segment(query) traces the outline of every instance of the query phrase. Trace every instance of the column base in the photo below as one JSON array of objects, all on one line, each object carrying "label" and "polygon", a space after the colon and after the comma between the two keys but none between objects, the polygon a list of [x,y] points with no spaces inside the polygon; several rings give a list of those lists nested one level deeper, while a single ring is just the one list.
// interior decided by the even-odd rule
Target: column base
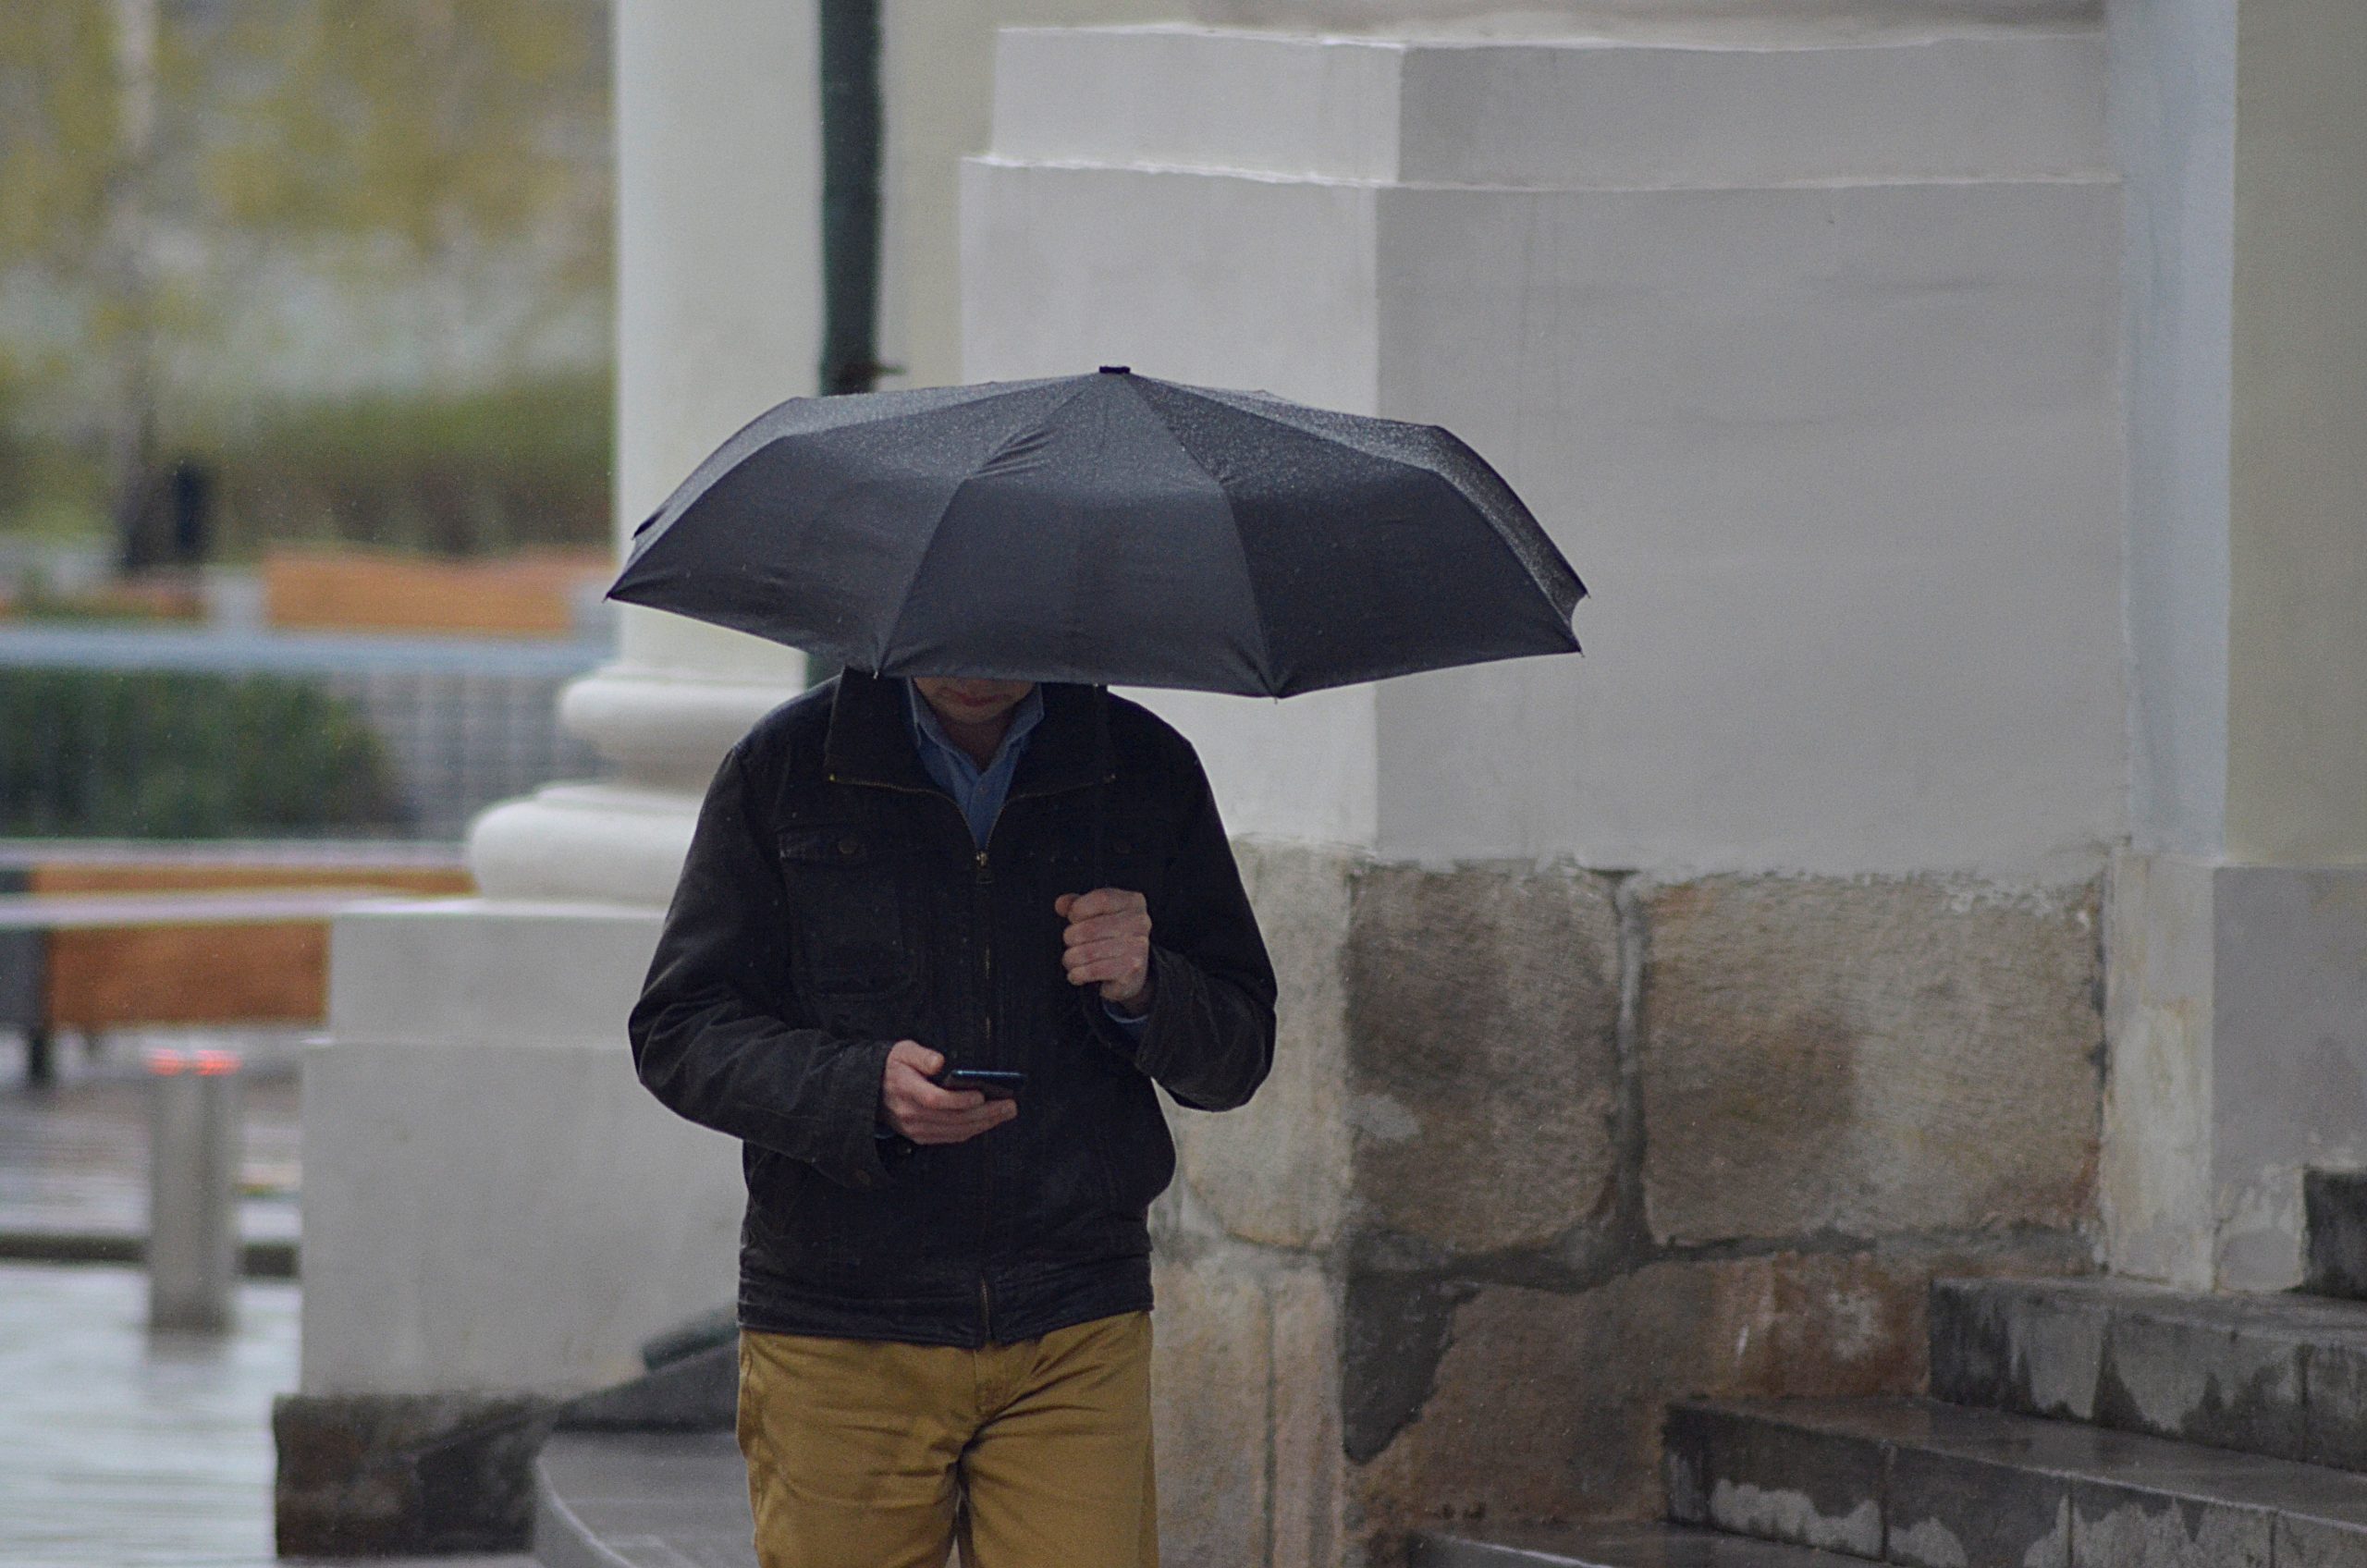
[{"label": "column base", "polygon": [[2367,1170],[2367,866],[2268,866],[2128,851],[2115,859],[2110,928],[2109,1064],[2103,1183],[2108,1257],[2116,1270],[2201,1289],[2283,1291],[2304,1283],[2309,1243],[2304,1188],[2308,1171]]}]

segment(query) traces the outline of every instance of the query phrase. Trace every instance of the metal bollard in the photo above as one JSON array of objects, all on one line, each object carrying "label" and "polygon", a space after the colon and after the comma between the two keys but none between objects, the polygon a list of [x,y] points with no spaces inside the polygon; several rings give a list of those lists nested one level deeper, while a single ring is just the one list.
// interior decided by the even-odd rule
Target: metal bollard
[{"label": "metal bollard", "polygon": [[149,1326],[152,1330],[226,1331],[232,1324],[239,1260],[238,1185],[242,1156],[240,1059],[235,1050],[202,1048],[152,1050],[146,1057],[152,1083],[150,1219],[147,1257],[149,1271]]}]

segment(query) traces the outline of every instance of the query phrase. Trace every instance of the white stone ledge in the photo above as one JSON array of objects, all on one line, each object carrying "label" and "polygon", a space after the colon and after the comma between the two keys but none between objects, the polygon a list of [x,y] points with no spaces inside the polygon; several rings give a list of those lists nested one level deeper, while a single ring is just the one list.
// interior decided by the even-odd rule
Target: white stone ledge
[{"label": "white stone ledge", "polygon": [[662,915],[657,909],[590,902],[504,902],[483,900],[451,900],[357,909],[337,917],[332,930],[329,1039],[337,1045],[387,1046],[485,1040],[516,1046],[591,1047],[622,1054],[626,1022],[656,944]]},{"label": "white stone ledge", "polygon": [[1654,188],[1902,180],[2103,177],[2113,165],[2104,116],[2106,53],[2101,32],[2013,31],[1934,37],[1667,43],[1616,40],[1432,41],[1317,38],[1173,28],[1012,29],[1000,35],[991,160],[1031,165],[1222,172],[1251,178],[1521,189]]},{"label": "white stone ledge", "polygon": [[1006,29],[998,35],[992,125],[994,152],[1027,160],[1075,159],[1122,164],[1140,162],[1378,181],[1394,179],[1398,165],[1398,76],[1404,45],[1392,42],[1282,36],[1176,27]]},{"label": "white stone ledge", "polygon": [[1377,180],[1191,165],[1018,158],[983,153],[965,159],[964,164],[987,171],[1039,172],[1052,174],[1179,177],[1239,182],[1261,186],[1318,190],[1411,191],[1467,191],[1520,195],[1574,193],[1598,194],[1647,193],[1655,191],[1811,190],[1973,186],[2118,185],[2118,176],[2109,168],[2007,174],[1885,176],[1866,175],[1688,181],[1673,179],[1641,182],[1568,182],[1547,187],[1524,184],[1426,179]]}]

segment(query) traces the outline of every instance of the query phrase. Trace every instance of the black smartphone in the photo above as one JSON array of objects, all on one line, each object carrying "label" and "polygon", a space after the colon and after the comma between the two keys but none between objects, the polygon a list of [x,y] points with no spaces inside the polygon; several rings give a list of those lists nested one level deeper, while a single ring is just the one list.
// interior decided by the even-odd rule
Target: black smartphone
[{"label": "black smartphone", "polygon": [[975,1090],[985,1095],[988,1100],[1015,1098],[1026,1083],[1028,1074],[1021,1071],[962,1067],[946,1069],[938,1080],[940,1086],[953,1090]]}]

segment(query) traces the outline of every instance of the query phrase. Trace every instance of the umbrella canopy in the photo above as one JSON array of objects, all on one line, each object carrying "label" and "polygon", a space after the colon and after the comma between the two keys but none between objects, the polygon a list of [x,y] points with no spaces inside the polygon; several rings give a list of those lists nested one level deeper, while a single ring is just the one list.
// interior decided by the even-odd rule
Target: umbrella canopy
[{"label": "umbrella canopy", "polygon": [[1098,375],[791,400],[762,415],[707,459],[638,532],[610,598],[680,613],[800,647],[818,657],[878,674],[963,676],[1183,688],[1276,696],[1460,664],[1577,649],[1569,619],[1585,587],[1507,484],[1445,430],[1314,409],[1256,393],[1191,387],[1107,367]]}]

